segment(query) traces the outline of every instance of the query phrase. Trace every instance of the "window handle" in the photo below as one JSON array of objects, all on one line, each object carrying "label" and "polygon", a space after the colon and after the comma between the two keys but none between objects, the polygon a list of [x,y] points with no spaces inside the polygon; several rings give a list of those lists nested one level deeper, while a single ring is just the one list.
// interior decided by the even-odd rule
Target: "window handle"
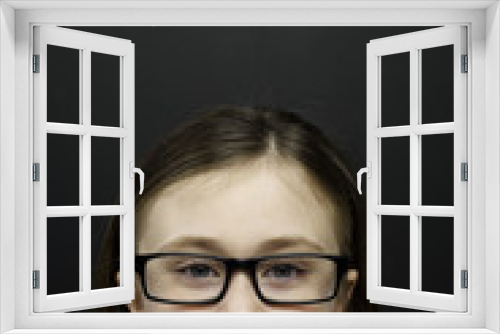
[{"label": "window handle", "polygon": [[142,195],[144,187],[144,172],[139,168],[133,167],[133,162],[131,162],[129,163],[130,171],[130,178],[133,179],[134,179],[134,173],[135,173],[139,174],[140,180],[140,189],[139,194],[141,194]]},{"label": "window handle", "polygon": [[360,169],[357,173],[357,187],[359,194],[362,194],[361,187],[361,178],[363,173],[367,173],[367,177],[370,178],[371,178],[371,162],[368,162],[368,166]]}]

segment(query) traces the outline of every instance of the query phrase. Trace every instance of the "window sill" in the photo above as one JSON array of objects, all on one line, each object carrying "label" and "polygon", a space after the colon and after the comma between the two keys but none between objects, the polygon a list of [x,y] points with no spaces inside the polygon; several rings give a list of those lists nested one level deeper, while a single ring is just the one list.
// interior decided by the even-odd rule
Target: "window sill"
[{"label": "window sill", "polygon": [[[146,333],[153,334],[229,334],[252,334],[257,331],[254,329],[151,329],[147,330],[141,329],[131,329],[127,330],[113,329],[106,330],[100,329],[91,330],[87,329],[17,329],[3,333],[7,334],[85,334],[142,334]],[[490,330],[484,329],[423,329],[419,330],[411,329],[259,329],[258,334],[318,334],[376,334],[380,333],[391,334],[476,334],[497,333]]]}]

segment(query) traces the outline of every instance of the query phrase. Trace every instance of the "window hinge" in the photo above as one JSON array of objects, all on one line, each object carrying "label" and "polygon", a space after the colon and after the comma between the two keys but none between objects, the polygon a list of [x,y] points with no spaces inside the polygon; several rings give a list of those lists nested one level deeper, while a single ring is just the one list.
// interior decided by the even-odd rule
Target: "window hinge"
[{"label": "window hinge", "polygon": [[461,55],[461,73],[468,73],[468,56],[466,55]]},{"label": "window hinge", "polygon": [[461,163],[461,181],[468,181],[468,164],[466,163]]},{"label": "window hinge", "polygon": [[33,181],[37,181],[36,182],[40,181],[40,164],[38,163],[34,163],[33,166]]},{"label": "window hinge", "polygon": [[40,287],[40,271],[38,270],[34,270],[33,273],[33,289],[39,289]]},{"label": "window hinge", "polygon": [[464,288],[468,288],[468,271],[466,270],[461,270],[461,288],[466,289]]},{"label": "window hinge", "polygon": [[39,54],[35,54],[34,56],[33,54],[33,73],[40,73],[40,56]]}]

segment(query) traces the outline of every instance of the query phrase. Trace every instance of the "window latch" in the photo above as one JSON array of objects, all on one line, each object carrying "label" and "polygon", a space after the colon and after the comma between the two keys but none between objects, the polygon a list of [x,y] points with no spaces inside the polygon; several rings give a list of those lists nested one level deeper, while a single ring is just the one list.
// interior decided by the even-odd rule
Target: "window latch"
[{"label": "window latch", "polygon": [[357,187],[359,194],[362,194],[361,187],[361,178],[363,173],[366,173],[368,178],[371,178],[371,163],[369,160],[368,165],[368,166],[364,168],[361,168],[357,173]]},{"label": "window latch", "polygon": [[142,195],[144,187],[144,172],[139,168],[134,167],[134,165],[132,161],[129,164],[130,175],[129,175],[131,179],[134,179],[134,173],[135,173],[139,174],[140,180],[140,189],[139,194],[141,194]]}]

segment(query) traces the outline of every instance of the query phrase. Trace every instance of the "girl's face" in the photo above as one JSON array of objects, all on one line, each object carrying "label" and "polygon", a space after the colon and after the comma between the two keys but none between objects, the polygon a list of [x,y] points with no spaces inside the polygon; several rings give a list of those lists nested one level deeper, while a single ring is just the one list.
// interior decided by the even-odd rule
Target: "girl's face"
[{"label": "girl's face", "polygon": [[[254,163],[241,166],[221,169],[217,171],[190,178],[155,192],[136,210],[136,250],[137,254],[165,252],[189,252],[240,258],[297,252],[345,255],[340,253],[335,222],[338,212],[311,184],[303,170],[291,164],[276,164],[267,159],[260,159]],[[344,311],[357,279],[357,271],[350,270],[342,282],[337,298],[329,302],[309,305],[272,305],[262,302],[255,293],[251,280],[245,270],[234,271],[226,296],[218,304],[194,305],[162,304],[145,298],[140,281],[137,276],[135,298],[128,306],[132,312],[172,312],[179,311],[222,312],[301,311],[315,311],[319,312]]]}]

